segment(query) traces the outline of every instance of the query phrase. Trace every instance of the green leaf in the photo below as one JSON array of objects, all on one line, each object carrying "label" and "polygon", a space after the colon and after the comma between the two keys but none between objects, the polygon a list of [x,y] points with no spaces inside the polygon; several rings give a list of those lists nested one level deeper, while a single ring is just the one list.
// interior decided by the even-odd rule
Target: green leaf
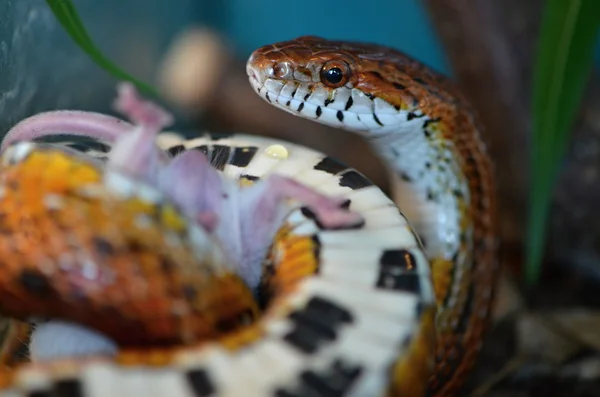
[{"label": "green leaf", "polygon": [[532,285],[538,282],[545,241],[548,216],[554,187],[560,164],[569,142],[569,135],[580,105],[593,62],[594,47],[600,22],[600,14],[597,0],[546,0],[537,52],[533,81],[532,121],[533,121],[531,186],[526,255],[525,278],[527,284]]},{"label": "green leaf", "polygon": [[91,39],[80,18],[71,0],[45,0],[57,19],[69,35],[82,50],[89,55],[96,64],[118,79],[130,82],[135,85],[138,90],[147,95],[158,96],[158,91],[152,86],[137,79],[121,69],[109,60],[96,46]]}]

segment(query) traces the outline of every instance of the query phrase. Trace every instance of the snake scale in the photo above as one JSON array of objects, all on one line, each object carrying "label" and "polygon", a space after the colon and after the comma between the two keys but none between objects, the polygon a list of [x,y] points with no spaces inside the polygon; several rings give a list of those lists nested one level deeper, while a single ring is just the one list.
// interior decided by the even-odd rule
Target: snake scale
[{"label": "snake scale", "polygon": [[[5,368],[0,374],[1,396],[278,396],[454,396],[474,362],[489,321],[495,281],[498,273],[494,189],[491,167],[475,112],[445,78],[396,50],[378,45],[304,37],[259,48],[246,63],[250,82],[259,95],[274,106],[297,115],[363,135],[386,161],[395,186],[393,201],[359,172],[324,154],[296,144],[240,134],[202,136],[190,139],[162,130],[171,122],[170,115],[155,105],[138,98],[131,86],[122,87],[116,107],[133,122],[88,112],[60,111],[43,113],[21,122],[8,133],[3,143],[1,182],[0,313],[34,323],[30,346],[33,362],[12,366],[9,351],[29,329],[16,321],[3,352]],[[86,145],[69,141],[51,144],[36,142],[50,135],[83,135],[94,140]]]}]

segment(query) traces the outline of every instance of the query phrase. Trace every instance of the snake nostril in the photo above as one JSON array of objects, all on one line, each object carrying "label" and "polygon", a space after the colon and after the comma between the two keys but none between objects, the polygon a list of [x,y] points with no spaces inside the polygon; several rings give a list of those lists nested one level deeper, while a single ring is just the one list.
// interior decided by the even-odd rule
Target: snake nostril
[{"label": "snake nostril", "polygon": [[254,67],[248,65],[247,70],[247,74],[249,77],[250,81],[254,81],[256,83],[261,83],[262,81],[262,76],[261,72]]}]

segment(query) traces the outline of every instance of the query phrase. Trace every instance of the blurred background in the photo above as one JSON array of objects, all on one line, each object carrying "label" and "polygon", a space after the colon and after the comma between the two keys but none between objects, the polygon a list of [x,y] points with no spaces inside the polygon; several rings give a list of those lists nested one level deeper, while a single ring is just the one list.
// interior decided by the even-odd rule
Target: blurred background
[{"label": "blurred background", "polygon": [[[252,50],[264,44],[309,34],[333,38],[369,41],[392,46],[452,77],[479,111],[497,170],[502,241],[502,259],[507,275],[500,297],[497,331],[490,337],[493,342],[470,385],[480,395],[560,395],[565,389],[579,396],[572,380],[574,356],[587,366],[591,356],[597,368],[588,383],[575,375],[577,388],[596,395],[600,361],[595,354],[600,343],[576,332],[600,328],[594,311],[600,302],[597,285],[600,278],[600,133],[600,46],[595,53],[596,64],[589,81],[554,194],[542,283],[533,291],[521,289],[516,281],[521,271],[529,179],[532,68],[544,0],[347,0],[343,2],[242,0],[203,1],[199,0],[73,0],[94,42],[110,59],[136,77],[160,87],[166,103],[179,117],[177,127],[190,132],[201,130],[254,133],[299,142],[332,154],[365,173],[385,189],[388,185],[379,160],[358,137],[285,114],[268,105],[250,90],[243,65]],[[112,112],[109,106],[114,95],[115,80],[93,62],[65,32],[43,0],[0,0],[0,130],[6,131],[22,118],[44,110],[73,108]],[[537,344],[542,331],[554,334],[534,320],[547,311],[563,329],[569,324],[568,341],[579,346],[573,350]],[[518,358],[520,371],[511,370],[497,380],[494,375]],[[558,351],[549,358],[538,350]],[[536,341],[528,340],[526,335],[536,335]]]}]

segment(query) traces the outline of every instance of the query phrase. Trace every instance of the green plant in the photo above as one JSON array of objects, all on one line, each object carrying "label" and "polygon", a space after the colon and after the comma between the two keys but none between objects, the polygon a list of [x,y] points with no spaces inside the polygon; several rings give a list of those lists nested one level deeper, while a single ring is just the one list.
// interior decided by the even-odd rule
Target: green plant
[{"label": "green plant", "polygon": [[578,111],[593,62],[594,47],[600,23],[600,14],[597,0],[546,0],[536,57],[533,80],[531,181],[530,202],[528,225],[528,238],[526,250],[525,279],[528,285],[536,284],[539,278],[545,243],[548,216],[551,204],[552,193],[559,169],[559,165],[568,145],[570,132]]},{"label": "green plant", "polygon": [[91,39],[80,18],[71,0],[45,0],[62,26],[69,35],[82,50],[86,53],[103,69],[118,79],[130,82],[136,86],[139,91],[147,95],[158,96],[157,90],[150,85],[141,81],[130,75],[111,62],[108,58],[104,56]]}]

